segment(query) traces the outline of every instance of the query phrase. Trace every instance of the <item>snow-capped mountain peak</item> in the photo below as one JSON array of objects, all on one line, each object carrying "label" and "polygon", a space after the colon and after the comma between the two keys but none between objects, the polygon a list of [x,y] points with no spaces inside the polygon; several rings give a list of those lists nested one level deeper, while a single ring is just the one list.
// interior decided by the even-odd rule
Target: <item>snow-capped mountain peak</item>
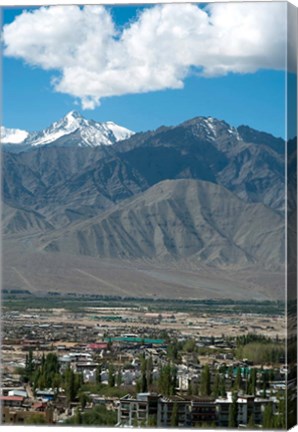
[{"label": "snow-capped mountain peak", "polygon": [[121,141],[128,138],[134,134],[135,133],[130,130],[111,121],[107,121],[107,122],[101,124],[103,125],[109,130],[112,132],[116,140],[117,141]]},{"label": "snow-capped mountain peak", "polygon": [[0,141],[3,145],[8,143],[13,144],[19,144],[23,143],[28,136],[29,134],[27,131],[18,129],[12,129],[1,126],[1,137]]},{"label": "snow-capped mountain peak", "polygon": [[65,117],[69,119],[84,119],[84,118],[78,111],[74,110],[70,111],[68,114],[67,113]]},{"label": "snow-capped mountain peak", "polygon": [[75,146],[82,147],[94,147],[102,145],[109,145],[128,138],[135,133],[110,121],[101,123],[93,120],[88,120],[82,116],[78,111],[70,111],[61,119],[53,123],[47,128],[38,132],[29,133],[24,131],[18,131],[14,134],[10,133],[4,128],[3,135],[1,130],[1,137],[4,137],[3,143],[9,144],[18,142],[29,148],[44,145],[66,146],[69,147]]},{"label": "snow-capped mountain peak", "polygon": [[62,119],[52,124],[55,128],[56,129],[64,129],[66,132],[71,133],[81,127],[87,127],[90,125],[90,121],[89,121],[82,116],[79,112],[75,111],[71,111],[65,115]]},{"label": "snow-capped mountain peak", "polygon": [[88,121],[83,118],[80,114],[75,111],[72,111],[67,114],[61,119],[53,123],[47,128],[39,132],[33,133],[27,141],[27,143],[33,146],[37,146],[42,145],[49,144],[54,142],[61,138],[71,134],[81,128],[88,127]]},{"label": "snow-capped mountain peak", "polygon": [[234,140],[240,140],[240,137],[238,133],[236,128],[231,126],[223,120],[219,120],[213,117],[201,117],[196,117],[183,123],[182,122],[183,127],[190,127],[195,135],[200,138],[206,140],[213,142],[222,141],[232,142]]}]

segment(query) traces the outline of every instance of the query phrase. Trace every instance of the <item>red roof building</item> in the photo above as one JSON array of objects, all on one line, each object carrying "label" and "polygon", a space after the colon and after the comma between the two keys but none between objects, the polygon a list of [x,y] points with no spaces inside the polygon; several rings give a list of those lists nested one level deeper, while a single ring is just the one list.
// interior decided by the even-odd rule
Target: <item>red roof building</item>
[{"label": "red roof building", "polygon": [[18,396],[0,396],[0,401],[2,406],[15,407],[17,407],[21,406],[24,400],[24,397]]},{"label": "red roof building", "polygon": [[108,344],[104,342],[100,342],[102,343],[92,343],[88,345],[88,348],[92,350],[103,350],[108,348]]}]

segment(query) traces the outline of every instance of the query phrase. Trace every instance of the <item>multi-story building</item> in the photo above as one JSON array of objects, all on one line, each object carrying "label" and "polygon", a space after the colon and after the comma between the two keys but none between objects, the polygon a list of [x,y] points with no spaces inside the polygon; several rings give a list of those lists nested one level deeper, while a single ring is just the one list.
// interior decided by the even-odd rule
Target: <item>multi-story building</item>
[{"label": "multi-story building", "polygon": [[170,398],[160,397],[158,401],[158,405],[157,426],[160,427],[171,427],[169,426],[186,427],[191,426],[191,401],[178,396],[173,396]]},{"label": "multi-story building", "polygon": [[[252,420],[254,424],[261,425],[263,421],[263,415],[266,405],[272,404],[273,408],[273,411],[275,411],[275,407],[273,399],[264,399],[260,398],[250,395],[243,395],[238,397],[236,402],[237,406],[237,425],[239,426],[248,424]],[[221,427],[229,427],[229,415],[230,407],[233,403],[232,398],[232,393],[228,392],[227,394],[227,398],[220,398],[215,401],[218,426]]]},{"label": "multi-story building", "polygon": [[191,401],[191,426],[194,427],[199,426],[210,425],[214,426],[217,425],[217,417],[215,400],[211,398],[193,397]]},{"label": "multi-story building", "polygon": [[217,422],[218,426],[223,428],[227,428],[229,424],[229,414],[230,406],[232,403],[232,399],[230,398],[220,398],[215,401],[216,406]]},{"label": "multi-story building", "polygon": [[[135,397],[128,395],[120,399],[118,411],[118,425],[132,426],[150,424],[154,426],[167,428],[172,426],[183,427],[200,427],[209,426],[227,428],[229,425],[229,418],[230,408],[233,402],[231,393],[228,393],[226,398],[219,398],[215,400],[209,397],[192,397],[186,398],[179,396],[166,397],[153,393],[140,393]],[[268,399],[263,399],[248,395],[238,396],[236,401],[237,407],[237,426],[245,426],[251,421],[257,425],[262,425],[264,411],[267,404],[273,404],[273,412],[275,412],[274,400]]]},{"label": "multi-story building", "polygon": [[238,397],[237,402],[237,421],[238,425],[247,425],[252,417],[254,424],[255,422],[255,402],[254,404],[255,397],[250,395],[251,396],[244,396]]},{"label": "multi-story building", "polygon": [[136,398],[128,395],[120,399],[118,411],[118,425],[132,426],[138,424],[145,424],[151,421],[157,426],[166,428],[171,426],[184,427],[188,427],[206,424],[216,424],[216,407],[213,399],[209,398],[186,398],[179,396],[166,397],[152,393],[139,393]]},{"label": "multi-story building", "polygon": [[120,402],[118,410],[118,424],[124,425],[131,426],[139,424],[146,424],[149,420],[150,417],[157,418],[158,404],[159,396],[154,393],[139,393],[136,398],[132,397],[131,395],[127,395],[120,399]]}]

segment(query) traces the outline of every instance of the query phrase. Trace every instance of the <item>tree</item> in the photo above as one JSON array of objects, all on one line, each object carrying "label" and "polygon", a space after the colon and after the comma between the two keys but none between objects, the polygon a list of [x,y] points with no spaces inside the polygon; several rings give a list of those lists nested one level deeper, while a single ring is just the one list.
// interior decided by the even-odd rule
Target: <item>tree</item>
[{"label": "tree", "polygon": [[143,392],[143,393],[148,391],[147,379],[146,374],[145,372],[142,372],[141,379],[141,392]]},{"label": "tree", "polygon": [[270,403],[266,405],[263,416],[263,423],[262,425],[264,429],[271,429],[274,427],[273,414],[272,404]]},{"label": "tree", "polygon": [[196,341],[193,339],[188,339],[185,343],[183,347],[183,350],[187,352],[192,353],[197,352],[197,350]]},{"label": "tree", "polygon": [[32,377],[34,370],[34,364],[33,351],[30,347],[30,349],[27,355],[26,354],[25,365],[25,369],[24,380],[31,383],[32,381]]},{"label": "tree", "polygon": [[173,408],[171,416],[171,426],[176,427],[178,426],[179,422],[178,405],[176,401],[173,405]]},{"label": "tree", "polygon": [[269,376],[266,370],[263,370],[262,373],[262,395],[265,399],[266,398],[266,394],[268,379],[269,381]]},{"label": "tree", "polygon": [[248,382],[248,394],[253,395],[255,395],[256,391],[256,386],[257,376],[256,369],[254,368],[252,368],[250,372],[250,374]]},{"label": "tree", "polygon": [[34,368],[33,359],[33,350],[31,349],[29,350],[28,359],[28,363],[27,365],[29,374],[30,372],[31,374]]},{"label": "tree", "polygon": [[220,396],[224,398],[225,396],[226,398],[226,390],[225,381],[225,377],[223,374],[220,378]]},{"label": "tree", "polygon": [[44,352],[43,352],[41,360],[41,367],[44,367],[45,361],[45,356]]},{"label": "tree", "polygon": [[76,374],[75,375],[75,381],[76,391],[77,393],[80,388],[84,383],[83,373],[78,373]]},{"label": "tree", "polygon": [[141,381],[140,379],[136,381],[136,393],[140,393],[141,391],[142,386]]},{"label": "tree", "polygon": [[[286,427],[286,407],[285,396],[285,392],[282,392],[282,393],[278,395],[278,403],[279,401],[278,408],[278,413],[275,417],[274,415],[275,422],[274,420],[274,427],[278,429],[285,429]],[[289,402],[288,404],[288,410],[289,408]],[[295,398],[294,401],[295,403]]]},{"label": "tree", "polygon": [[85,394],[87,393],[82,392],[79,396],[79,400],[81,405],[82,410],[84,410],[86,406],[89,401],[89,397]]},{"label": "tree", "polygon": [[65,371],[64,378],[64,386],[66,395],[69,402],[73,402],[76,398],[79,391],[83,384],[83,379],[82,374],[75,374],[72,369],[68,366],[67,370]]},{"label": "tree", "polygon": [[176,368],[171,366],[172,365],[168,364],[166,365],[161,367],[159,375],[158,384],[158,391],[164,395],[167,396],[171,396],[175,394],[176,393],[176,389],[177,373]]},{"label": "tree", "polygon": [[75,375],[71,368],[69,371],[69,376],[66,389],[66,392],[68,399],[69,402],[73,402],[75,400],[76,394],[76,390]]},{"label": "tree", "polygon": [[239,367],[238,366],[237,371],[236,377],[234,385],[235,390],[237,390],[241,389],[242,379],[241,372],[241,368]]},{"label": "tree", "polygon": [[110,387],[114,387],[115,385],[115,373],[113,364],[111,364],[109,365],[108,376],[108,384]]},{"label": "tree", "polygon": [[46,357],[42,355],[40,367],[36,368],[33,367],[33,354],[32,352],[27,355],[26,361],[26,368],[30,376],[30,381],[32,384],[34,392],[38,388],[42,389],[45,388],[54,388],[57,392],[61,384],[61,376],[59,372],[60,368],[57,355],[53,353],[49,353]]},{"label": "tree", "polygon": [[45,384],[47,388],[53,387],[53,379],[56,374],[59,374],[59,364],[57,355],[53,353],[48,353],[45,359],[43,366],[41,366],[41,374],[44,375],[45,379]]},{"label": "tree", "polygon": [[250,429],[254,429],[255,427],[254,414],[252,413],[249,418],[249,420],[247,426]]},{"label": "tree", "polygon": [[78,408],[76,411],[75,418],[75,422],[77,425],[81,425],[83,422],[83,420],[81,412]]},{"label": "tree", "polygon": [[116,383],[117,387],[120,387],[122,384],[122,376],[121,371],[119,368],[117,375]]},{"label": "tree", "polygon": [[214,380],[212,393],[215,398],[217,398],[219,396],[220,392],[220,376],[218,371],[215,375]]},{"label": "tree", "polygon": [[152,385],[153,381],[153,361],[151,355],[147,361],[147,380],[148,386],[151,385]]},{"label": "tree", "polygon": [[46,420],[44,415],[40,414],[37,414],[35,413],[31,415],[27,417],[26,416],[24,423],[27,425],[35,425],[46,424]]},{"label": "tree", "polygon": [[82,392],[81,394],[80,392],[79,399],[82,409],[85,409],[88,402],[90,402],[90,398],[86,393]]},{"label": "tree", "polygon": [[176,367],[172,367],[171,372],[171,393],[172,395],[176,394],[177,380],[177,369]]},{"label": "tree", "polygon": [[201,374],[200,390],[200,394],[203,396],[208,396],[211,394],[210,377],[210,370],[208,365],[205,365],[203,370]]},{"label": "tree", "polygon": [[147,373],[147,362],[144,356],[143,356],[141,360],[141,392],[147,392],[148,390]]},{"label": "tree", "polygon": [[100,426],[111,425],[115,425],[117,421],[117,415],[115,411],[109,410],[104,406],[96,406],[89,411],[89,409],[86,413],[80,414],[76,413],[76,415],[66,420],[64,424],[76,425],[76,424]]},{"label": "tree", "polygon": [[229,408],[229,415],[228,426],[232,428],[236,428],[237,426],[237,393],[235,392],[232,397],[232,402]]},{"label": "tree", "polygon": [[101,364],[98,364],[96,369],[96,373],[95,380],[96,378],[96,383],[100,384],[102,380],[101,378],[102,366]]},{"label": "tree", "polygon": [[55,373],[53,377],[52,383],[52,387],[55,389],[56,393],[58,393],[61,383],[61,375],[57,373]]},{"label": "tree", "polygon": [[167,354],[170,361],[176,362],[178,358],[178,343],[177,339],[174,339],[168,346],[167,350]]},{"label": "tree", "polygon": [[149,415],[148,419],[147,426],[152,427],[156,427],[157,425],[157,416],[155,415]]}]

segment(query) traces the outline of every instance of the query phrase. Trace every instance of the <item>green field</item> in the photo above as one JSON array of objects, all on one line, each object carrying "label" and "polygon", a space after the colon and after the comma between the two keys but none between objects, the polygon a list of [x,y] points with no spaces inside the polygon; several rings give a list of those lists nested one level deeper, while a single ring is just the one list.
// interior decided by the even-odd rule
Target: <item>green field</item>
[{"label": "green field", "polygon": [[223,300],[199,300],[193,299],[185,300],[175,299],[171,300],[167,299],[155,299],[112,296],[83,295],[69,294],[48,293],[43,296],[34,295],[27,292],[8,292],[2,291],[2,307],[12,310],[25,310],[29,308],[43,308],[47,309],[56,308],[63,308],[79,312],[84,312],[86,307],[106,307],[121,308],[119,307],[145,308],[149,311],[157,312],[163,310],[175,312],[195,312],[221,314],[249,313],[267,315],[284,315],[285,311],[285,304],[281,301],[235,301],[231,299]]}]

